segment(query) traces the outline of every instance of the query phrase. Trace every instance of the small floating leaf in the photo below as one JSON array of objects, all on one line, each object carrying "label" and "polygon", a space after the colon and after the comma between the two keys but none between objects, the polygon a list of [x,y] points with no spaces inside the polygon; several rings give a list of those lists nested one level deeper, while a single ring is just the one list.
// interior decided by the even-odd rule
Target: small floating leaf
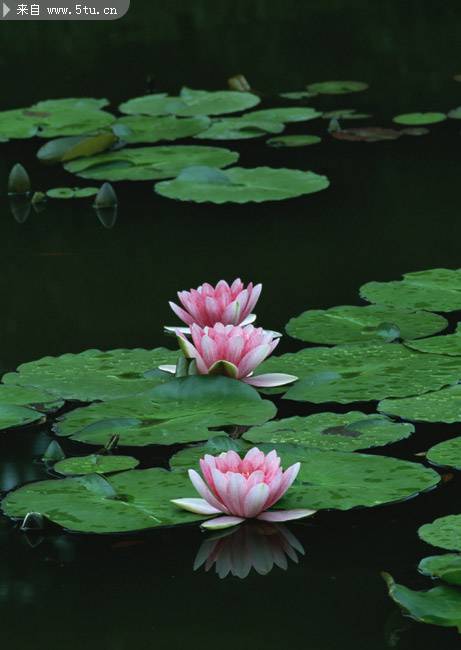
[{"label": "small floating leaf", "polygon": [[420,112],[421,113],[412,113],[402,114],[398,115],[393,118],[393,122],[399,124],[411,126],[414,125],[424,125],[438,123],[443,121],[447,119],[447,115],[445,113],[435,112],[428,112],[424,113]]},{"label": "small floating leaf", "polygon": [[129,456],[115,455],[117,456],[92,454],[88,456],[67,458],[55,464],[54,469],[56,472],[65,476],[71,476],[91,474],[95,473],[100,474],[107,474],[134,469],[140,463],[136,458]]},{"label": "small floating leaf", "polygon": [[322,113],[313,108],[307,107],[278,107],[280,108],[264,109],[250,112],[245,114],[243,117],[247,119],[260,120],[264,120],[282,123],[287,123],[307,121],[320,117]]},{"label": "small floating leaf", "polygon": [[[343,306],[335,307],[325,310],[309,310],[290,320],[286,327],[287,333],[291,336],[309,342],[325,344],[337,344],[361,342],[394,340],[395,338],[412,339],[434,334],[448,327],[448,322],[441,316],[426,312],[371,305],[366,307],[352,306]],[[388,321],[398,326],[396,331],[382,326]]]},{"label": "small floating leaf", "polygon": [[313,135],[288,135],[286,136],[281,136],[268,139],[266,142],[269,146],[278,147],[301,147],[316,144],[321,142],[321,137]]},{"label": "small floating leaf", "polygon": [[31,182],[28,174],[25,168],[20,163],[16,163],[12,168],[9,175],[8,182],[8,194],[24,194],[28,193],[31,189]]},{"label": "small floating leaf", "polygon": [[61,187],[59,188],[55,188],[47,191],[46,193],[49,198],[62,199],[70,199],[74,198],[74,189],[65,187]]},{"label": "small floating leaf", "polygon": [[355,81],[328,81],[322,82],[312,83],[307,86],[308,91],[321,94],[343,94],[362,91],[366,90],[369,87],[367,83]]},{"label": "small floating leaf", "polygon": [[228,202],[245,203],[250,201],[259,202],[274,200],[282,200],[320,191],[329,187],[329,181],[326,177],[310,172],[289,169],[262,167],[251,169],[234,167],[222,173],[229,179],[230,184],[218,183],[220,184],[188,181],[179,177],[171,181],[157,183],[154,188],[157,193],[168,198],[188,201],[222,203]]},{"label": "small floating leaf", "polygon": [[449,515],[436,519],[431,523],[421,526],[418,530],[418,535],[422,540],[430,545],[453,551],[461,551],[461,515]]}]

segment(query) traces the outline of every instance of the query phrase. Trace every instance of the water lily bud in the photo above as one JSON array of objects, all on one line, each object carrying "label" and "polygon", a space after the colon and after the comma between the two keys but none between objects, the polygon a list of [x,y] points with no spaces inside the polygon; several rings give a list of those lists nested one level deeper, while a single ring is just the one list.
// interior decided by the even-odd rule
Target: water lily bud
[{"label": "water lily bud", "polygon": [[49,445],[42,456],[42,460],[45,462],[57,462],[64,459],[66,457],[64,452],[61,446],[57,441],[53,440]]},{"label": "water lily bud", "polygon": [[105,182],[101,187],[95,199],[94,204],[94,208],[112,208],[118,206],[118,201],[117,196],[113,187],[109,182]]},{"label": "water lily bud", "polygon": [[41,513],[33,512],[29,512],[25,516],[20,528],[21,531],[42,530],[45,528],[45,519]]},{"label": "water lily bud", "polygon": [[251,88],[247,80],[244,75],[240,74],[233,76],[228,79],[228,86],[230,90],[242,92],[251,92]]},{"label": "water lily bud", "polygon": [[8,194],[24,194],[28,193],[31,189],[31,183],[30,178],[25,168],[19,163],[18,163],[13,166],[10,172],[8,180]]},{"label": "water lily bud", "polygon": [[332,118],[329,123],[328,130],[329,134],[337,131],[341,131],[341,127],[338,119],[336,118]]}]

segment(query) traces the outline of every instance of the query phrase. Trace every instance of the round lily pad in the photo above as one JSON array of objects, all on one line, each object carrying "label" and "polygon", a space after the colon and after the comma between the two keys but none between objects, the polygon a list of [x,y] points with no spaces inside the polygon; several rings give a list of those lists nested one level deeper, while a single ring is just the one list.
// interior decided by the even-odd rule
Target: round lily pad
[{"label": "round lily pad", "polygon": [[430,545],[453,551],[461,551],[461,515],[449,515],[436,519],[431,523],[421,526],[418,531],[418,535],[422,540]]},{"label": "round lily pad", "polygon": [[83,110],[81,111],[101,109],[110,103],[108,99],[104,98],[95,98],[81,97],[79,98],[66,98],[43,100],[36,103],[33,107],[35,111],[42,111],[73,110]]},{"label": "round lily pad", "polygon": [[254,111],[247,113],[244,117],[248,119],[269,120],[276,122],[286,123],[308,121],[319,117],[323,114],[312,107],[281,107],[279,108],[265,109]]},{"label": "round lily pad", "polygon": [[122,140],[129,143],[153,143],[164,140],[171,141],[196,135],[209,128],[211,121],[207,116],[200,116],[189,118],[179,118],[172,116],[157,117],[138,115],[132,115],[120,118],[112,125],[112,129],[117,136]]},{"label": "round lily pad", "polygon": [[387,397],[402,397],[422,394],[456,382],[461,378],[461,366],[456,358],[439,355],[424,355],[412,351],[400,344],[363,343],[343,345],[332,348],[319,347],[304,349],[298,352],[270,358],[258,367],[256,374],[282,372],[295,375],[300,378],[286,393],[285,398],[300,401],[308,401],[316,403],[331,402],[347,403],[357,401],[378,400]]},{"label": "round lily pad", "polygon": [[1,379],[5,384],[40,388],[64,399],[84,401],[103,400],[112,399],[144,392],[163,382],[171,379],[170,375],[157,370],[158,365],[176,363],[178,353],[164,348],[157,348],[152,350],[136,349],[123,349],[104,351],[93,349],[77,354],[67,354],[57,357],[45,357],[36,361],[26,363],[19,366],[17,372],[7,374]]},{"label": "round lily pad", "polygon": [[56,396],[44,390],[35,388],[27,387],[11,384],[10,385],[0,384],[0,404],[8,405],[27,406],[36,410],[44,412],[52,412],[58,410],[64,403],[62,400],[56,399]]},{"label": "round lily pad", "polygon": [[387,399],[380,402],[377,409],[381,412],[408,420],[426,422],[439,422],[450,423],[461,422],[461,385],[456,384],[437,391],[402,399]]},{"label": "round lily pad", "polygon": [[142,470],[132,470],[116,474],[107,479],[95,474],[80,477],[49,480],[28,484],[8,494],[2,503],[3,512],[8,516],[14,518],[22,518],[29,512],[39,513],[52,522],[74,532],[103,534],[128,532],[197,521],[204,518],[181,509],[171,503],[171,499],[186,497],[190,497],[192,488],[189,478],[182,472],[173,473],[159,468]]},{"label": "round lily pad", "polygon": [[316,192],[326,189],[329,185],[328,178],[314,173],[290,169],[263,167],[251,169],[235,167],[212,177],[203,168],[187,169],[174,180],[155,184],[155,191],[159,194],[168,198],[186,201],[221,203],[229,202],[244,203],[252,201],[259,202],[274,200],[282,200]]},{"label": "round lily pad", "polygon": [[46,194],[49,198],[58,199],[65,199],[86,198],[94,196],[99,192],[99,188],[91,187],[81,188],[77,188],[61,187],[48,190]]},{"label": "round lily pad", "polygon": [[45,419],[43,413],[37,411],[33,409],[15,405],[5,404],[0,404],[0,430],[21,426],[34,422],[37,422]]},{"label": "round lily pad", "polygon": [[304,417],[297,416],[268,422],[260,426],[253,427],[243,434],[244,439],[253,443],[289,443],[327,450],[350,451],[362,450],[377,446],[383,446],[408,437],[414,432],[414,428],[411,424],[396,423],[386,417],[375,414],[367,415],[357,410],[343,414],[331,413],[320,413]]},{"label": "round lily pad", "polygon": [[419,622],[446,627],[456,627],[461,633],[461,591],[455,588],[444,585],[436,587],[427,591],[416,591],[396,583],[390,575],[385,574],[385,578],[389,588],[389,594],[393,601],[397,603],[404,611],[408,615]]},{"label": "round lily pad", "polygon": [[428,451],[426,456],[429,461],[435,465],[453,468],[457,470],[461,470],[461,437],[457,437],[457,438],[446,440],[434,446]]},{"label": "round lily pad", "polygon": [[413,349],[426,353],[441,354],[452,356],[461,356],[461,326],[458,324],[456,332],[454,334],[428,338],[417,341],[410,341],[406,344]]},{"label": "round lily pad", "polygon": [[[47,117],[36,117],[36,122],[40,127],[37,135],[44,138],[54,138],[62,136],[73,136],[85,134],[90,134],[109,126],[116,119],[113,115],[105,111],[90,109],[85,110],[79,109],[63,109],[59,111],[53,112]],[[36,110],[32,110],[33,115]]]},{"label": "round lily pad", "polygon": [[461,309],[461,270],[454,270],[441,268],[409,273],[405,274],[402,281],[378,282],[370,282],[362,286],[360,290],[361,297],[370,302],[388,306],[402,307],[412,309],[423,309],[431,311],[449,312]]},{"label": "round lily pad", "polygon": [[448,554],[427,557],[420,561],[418,568],[421,573],[432,578],[438,578],[449,584],[461,586],[461,554],[456,554],[446,553]]},{"label": "round lily pad", "polygon": [[313,135],[288,135],[286,136],[281,136],[268,139],[266,142],[269,146],[278,147],[301,147],[316,144],[321,142],[321,137]]},{"label": "round lily pad", "polygon": [[[347,510],[358,506],[371,507],[409,498],[435,486],[441,480],[437,473],[419,464],[387,457],[345,452],[320,450],[293,445],[269,444],[258,446],[266,452],[276,449],[285,468],[298,461],[302,464],[298,477],[293,485],[276,507],[283,509],[299,508]],[[198,461],[206,452],[203,446],[198,445],[179,452],[172,457],[170,464],[177,471],[182,471],[192,468],[198,469]]]},{"label": "round lily pad", "polygon": [[55,464],[53,469],[58,473],[65,476],[70,476],[92,474],[107,474],[134,469],[140,463],[137,459],[131,456],[113,455],[103,455],[93,454],[89,456],[66,458]]},{"label": "round lily pad", "polygon": [[192,145],[172,145],[168,146],[145,147],[129,149],[129,148],[71,161],[64,166],[66,170],[84,178],[113,181],[126,180],[148,180],[169,178],[176,176],[186,167],[197,165],[203,165],[215,168],[228,166],[238,160],[239,153],[223,148]]},{"label": "round lily pad", "polygon": [[175,379],[141,396],[109,401],[74,410],[59,419],[54,428],[56,435],[71,436],[73,440],[100,446],[106,444],[115,433],[119,435],[119,446],[143,446],[155,444],[167,445],[205,440],[211,436],[209,428],[227,425],[244,425],[259,424],[273,417],[277,410],[270,400],[262,400],[257,391],[244,383],[223,377],[204,376]]},{"label": "round lily pad", "polygon": [[24,115],[21,109],[16,110],[0,111],[0,136],[3,140],[16,139],[28,139],[34,137],[38,131],[38,127],[34,120]]},{"label": "round lily pad", "polygon": [[238,117],[232,117],[215,120],[207,130],[200,133],[196,136],[196,139],[228,140],[247,139],[264,136],[268,133],[280,133],[284,130],[285,126],[283,122],[263,117],[252,117],[252,113]]},{"label": "round lily pad", "polygon": [[421,112],[415,113],[399,114],[393,118],[393,122],[399,124],[411,126],[432,124],[441,122],[447,119],[447,115],[445,113],[435,112]]},{"label": "round lily pad", "polygon": [[327,310],[309,310],[304,312],[299,316],[291,319],[286,326],[286,330],[289,335],[304,341],[328,344],[336,344],[375,341],[388,341],[396,338],[411,339],[427,336],[438,332],[446,328],[448,324],[444,318],[438,315],[422,311],[417,311],[384,307],[377,305],[363,306],[344,306],[334,307]]},{"label": "round lily pad", "polygon": [[353,81],[328,81],[324,82],[311,83],[307,87],[307,91],[322,94],[345,94],[355,92],[363,91],[368,88],[368,84],[363,82]]}]

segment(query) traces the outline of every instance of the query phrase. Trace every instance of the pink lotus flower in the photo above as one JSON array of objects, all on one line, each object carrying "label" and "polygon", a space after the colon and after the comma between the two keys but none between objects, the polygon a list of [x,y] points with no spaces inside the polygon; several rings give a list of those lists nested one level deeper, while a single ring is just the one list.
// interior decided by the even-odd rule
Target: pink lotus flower
[{"label": "pink lotus flower", "polygon": [[314,514],[314,510],[300,509],[294,510],[266,511],[281,499],[297,477],[301,463],[296,463],[283,472],[280,464],[280,460],[275,450],[266,455],[256,447],[248,451],[243,460],[236,452],[231,450],[216,456],[207,455],[199,461],[205,481],[194,469],[189,469],[189,476],[194,487],[202,498],[182,498],[171,501],[184,509],[202,515],[224,515],[205,522],[202,527],[213,530],[231,527],[251,518],[277,523],[305,517]]},{"label": "pink lotus flower", "polygon": [[294,381],[298,378],[292,375],[276,373],[256,376],[252,376],[254,369],[262,363],[271,353],[279,343],[279,338],[272,333],[250,325],[243,327],[218,323],[211,327],[201,327],[195,324],[191,325],[192,344],[181,330],[176,330],[179,344],[186,358],[195,359],[198,373],[203,375],[208,374],[218,374],[241,380],[256,387],[270,387],[283,385]]},{"label": "pink lotus flower", "polygon": [[257,302],[262,288],[261,284],[254,286],[250,282],[245,289],[242,281],[238,278],[229,286],[226,281],[220,280],[215,287],[207,283],[189,291],[181,291],[177,294],[182,307],[170,302],[170,306],[177,316],[189,326],[194,323],[202,327],[208,326],[212,327],[217,323],[237,325],[247,324],[254,321],[255,317],[251,313]]}]

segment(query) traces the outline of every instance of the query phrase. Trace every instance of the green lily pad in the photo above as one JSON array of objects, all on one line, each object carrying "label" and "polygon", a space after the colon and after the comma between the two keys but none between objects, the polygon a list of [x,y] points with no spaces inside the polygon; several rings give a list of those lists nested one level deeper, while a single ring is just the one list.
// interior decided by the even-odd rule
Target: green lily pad
[{"label": "green lily pad", "polygon": [[326,189],[329,185],[328,178],[314,173],[290,169],[263,167],[251,169],[235,167],[225,171],[213,183],[201,170],[194,177],[186,170],[187,176],[181,174],[174,180],[155,184],[155,191],[159,194],[168,198],[186,201],[221,203],[229,202],[244,203],[252,201],[259,202],[274,200],[282,200],[316,192]]},{"label": "green lily pad", "polygon": [[89,110],[98,110],[110,104],[109,100],[105,98],[67,98],[44,100],[34,104],[33,108],[38,111],[45,111],[76,110],[80,110],[84,111]]},{"label": "green lily pad", "polygon": [[369,114],[365,113],[357,113],[355,109],[339,109],[331,111],[324,112],[322,116],[323,119],[339,119],[344,120],[367,119],[373,116]]},{"label": "green lily pad", "polygon": [[288,135],[286,136],[281,136],[268,139],[266,142],[269,146],[278,147],[301,147],[316,144],[321,142],[321,137],[313,135]]},{"label": "green lily pad", "polygon": [[62,187],[58,188],[55,188],[47,191],[46,194],[49,198],[58,199],[65,199],[86,198],[94,196],[99,192],[99,188],[93,187],[79,188],[75,188]]},{"label": "green lily pad", "polygon": [[[302,464],[298,477],[293,485],[276,507],[283,509],[299,508],[348,510],[357,507],[371,507],[407,499],[433,487],[440,481],[438,473],[419,464],[382,456],[334,451],[327,451],[292,445],[269,444],[257,446],[267,452],[276,449],[285,468],[298,461]],[[182,471],[192,468],[198,469],[198,462],[204,453],[209,453],[203,445],[198,445],[179,452],[172,457],[170,464],[176,471]]]},{"label": "green lily pad", "polygon": [[397,338],[412,339],[431,335],[445,329],[448,324],[444,318],[438,315],[422,311],[417,311],[384,307],[377,305],[363,306],[340,306],[331,308],[327,310],[309,310],[304,312],[299,316],[290,320],[286,327],[287,333],[295,338],[310,342],[326,344],[336,344],[375,341],[385,342],[389,340],[389,328],[385,325],[393,323],[397,330]]},{"label": "green lily pad", "polygon": [[172,116],[157,117],[138,115],[132,115],[120,118],[112,125],[113,132],[122,140],[129,143],[154,143],[164,140],[171,141],[196,135],[209,128],[211,121],[207,116],[200,116],[188,118],[179,118]]},{"label": "green lily pad", "polygon": [[233,117],[215,120],[209,128],[195,136],[198,139],[226,140],[247,139],[261,137],[269,133],[280,133],[284,130],[285,126],[283,122],[261,117],[252,117],[252,113],[238,117]]},{"label": "green lily pad", "polygon": [[232,91],[208,91],[183,88],[179,96],[169,96],[165,94],[155,94],[135,98],[121,104],[118,109],[124,114],[141,114],[154,116],[169,115],[187,116],[208,115],[217,115],[242,111],[257,105],[260,101],[259,97],[251,93]]},{"label": "green lily pad", "polygon": [[63,110],[50,113],[49,117],[36,117],[36,122],[40,127],[38,135],[44,138],[56,138],[62,136],[74,136],[93,133],[110,125],[116,119],[113,115],[103,110],[99,110],[63,109]]},{"label": "green lily pad", "polygon": [[404,274],[403,280],[386,282],[370,282],[362,286],[360,290],[361,297],[370,302],[387,306],[402,307],[412,309],[423,309],[431,311],[449,312],[461,309],[461,270],[439,269],[421,271]]},{"label": "green lily pad", "polygon": [[456,385],[447,387],[437,391],[403,399],[389,399],[381,401],[377,407],[380,412],[399,417],[406,420],[426,422],[439,422],[450,423],[461,422],[461,385]]},{"label": "green lily pad", "polygon": [[260,426],[253,427],[243,434],[243,438],[253,443],[288,443],[326,450],[351,451],[362,450],[377,446],[383,446],[408,437],[414,432],[414,428],[411,424],[396,423],[386,417],[375,414],[367,415],[357,410],[343,414],[329,413],[319,413],[304,417],[297,416],[268,422]]},{"label": "green lily pad", "polygon": [[355,128],[330,130],[331,136],[338,140],[352,142],[364,142],[371,143],[383,141],[395,140],[399,138],[403,135],[403,131],[394,129],[378,127],[361,127]]},{"label": "green lily pad", "polygon": [[71,476],[91,474],[107,474],[134,469],[138,466],[139,462],[136,458],[130,456],[114,455],[103,455],[93,454],[88,456],[67,458],[62,460],[55,464],[53,469],[58,473],[65,476]]},{"label": "green lily pad", "polygon": [[395,582],[391,575],[384,574],[389,590],[389,594],[393,601],[397,603],[409,616],[419,622],[446,627],[456,627],[461,633],[461,590],[444,585],[433,588],[427,591],[417,591],[408,588]]},{"label": "green lily pad", "polygon": [[320,117],[322,113],[311,107],[278,107],[280,108],[264,109],[255,111],[245,114],[245,119],[262,120],[267,120],[282,123],[287,123],[307,121]]},{"label": "green lily pad", "polygon": [[109,401],[74,410],[58,420],[54,428],[56,435],[71,436],[72,440],[101,446],[107,443],[114,434],[120,435],[119,446],[143,446],[155,444],[167,445],[205,440],[210,437],[209,428],[227,425],[243,425],[260,424],[275,416],[276,409],[272,402],[262,399],[255,389],[241,382],[223,377],[194,376],[182,379],[175,379],[141,396]]},{"label": "green lily pad", "polygon": [[454,356],[461,356],[461,326],[459,323],[456,331],[454,334],[428,338],[417,341],[406,342],[406,344],[410,347],[421,352]]},{"label": "green lily pad", "polygon": [[368,84],[363,82],[351,81],[328,81],[324,82],[319,82],[310,84],[306,87],[309,92],[313,92],[321,94],[345,94],[355,92],[363,91],[368,88]]},{"label": "green lily pad", "polygon": [[16,110],[0,111],[0,136],[3,140],[16,139],[28,139],[34,137],[38,131],[38,126],[32,118],[25,117],[21,109]]},{"label": "green lily pad", "polygon": [[310,99],[318,95],[318,93],[306,91],[291,91],[287,92],[279,93],[279,96],[285,99],[294,100],[301,100]]},{"label": "green lily pad", "polygon": [[430,545],[453,551],[461,551],[461,515],[449,515],[436,519],[431,523],[421,526],[418,530],[418,535],[422,540]]},{"label": "green lily pad", "polygon": [[120,150],[71,161],[64,166],[66,170],[84,178],[113,181],[124,180],[148,180],[169,178],[176,176],[186,167],[197,165],[203,165],[215,168],[225,167],[237,161],[240,154],[228,149],[215,147],[183,145],[147,147]]},{"label": "green lily pad", "polygon": [[449,467],[453,468],[457,470],[461,470],[461,437],[447,440],[437,444],[427,451],[426,457],[430,462],[438,466]]},{"label": "green lily pad", "polygon": [[176,473],[157,468],[142,470],[132,470],[116,474],[107,479],[96,474],[75,478],[49,480],[28,484],[8,494],[2,502],[3,513],[12,518],[22,518],[29,512],[37,512],[54,523],[74,532],[103,534],[112,533],[121,533],[199,521],[204,518],[182,510],[171,503],[171,499],[191,496],[193,488],[187,476],[180,472]]},{"label": "green lily pad", "polygon": [[412,351],[400,344],[363,343],[337,346],[333,348],[317,347],[302,350],[298,352],[270,358],[258,367],[256,374],[282,372],[295,375],[300,378],[286,393],[285,398],[300,401],[308,401],[316,403],[329,402],[349,403],[355,401],[379,400],[388,397],[402,397],[422,394],[456,382],[461,378],[461,366],[456,358],[438,355],[424,355]]},{"label": "green lily pad", "polygon": [[64,403],[62,400],[56,399],[56,396],[44,390],[40,389],[20,386],[11,384],[11,385],[0,384],[0,404],[23,406],[27,406],[36,410],[44,412],[52,412],[58,410]]},{"label": "green lily pad", "polygon": [[448,553],[443,555],[426,557],[419,563],[418,570],[423,574],[433,578],[438,578],[447,583],[452,585],[461,586],[461,555]]},{"label": "green lily pad", "polygon": [[443,121],[447,119],[447,115],[445,113],[435,112],[419,112],[413,113],[402,114],[398,115],[393,118],[393,122],[399,124],[411,126],[416,125],[424,125],[438,123]]},{"label": "green lily pad", "polygon": [[22,406],[7,404],[0,404],[0,430],[21,426],[42,420],[44,421],[44,415],[36,410]]},{"label": "green lily pad", "polygon": [[171,378],[168,374],[157,370],[158,365],[176,363],[178,353],[164,348],[157,348],[152,350],[136,349],[122,349],[106,351],[91,349],[78,354],[67,354],[57,357],[47,357],[20,365],[16,372],[6,374],[1,380],[6,384],[40,388],[64,399],[71,400],[88,401],[113,399],[144,392]]}]

